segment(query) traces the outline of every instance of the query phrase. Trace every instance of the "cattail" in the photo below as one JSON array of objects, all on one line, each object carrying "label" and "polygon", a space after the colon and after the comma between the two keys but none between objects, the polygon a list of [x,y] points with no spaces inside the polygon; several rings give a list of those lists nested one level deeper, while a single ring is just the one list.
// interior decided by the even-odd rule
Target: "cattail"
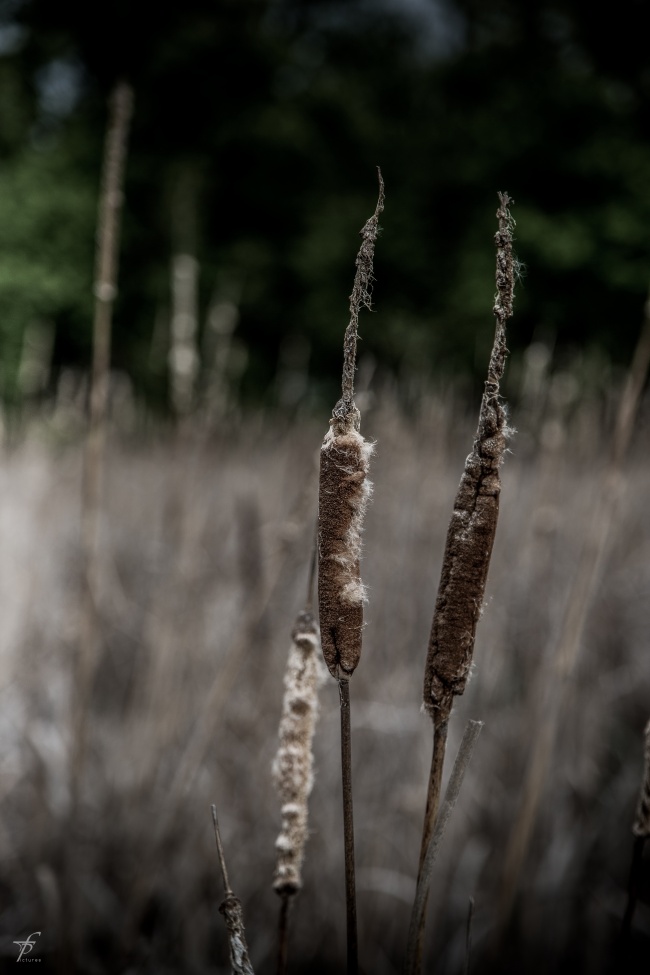
[{"label": "cattail", "polygon": [[249,957],[245,934],[243,914],[241,902],[234,894],[230,886],[218,822],[216,806],[212,804],[211,809],[217,850],[225,891],[225,897],[218,910],[224,917],[228,934],[229,950],[232,975],[255,975]]},{"label": "cattail", "polygon": [[485,587],[498,518],[500,485],[499,467],[503,461],[508,433],[505,409],[500,399],[500,385],[507,353],[505,327],[507,320],[513,313],[514,267],[512,252],[512,235],[513,221],[508,208],[510,201],[506,193],[500,194],[499,228],[495,237],[497,252],[495,315],[496,331],[473,449],[466,461],[448,531],[438,594],[429,645],[424,684],[424,706],[431,715],[436,709],[449,714],[453,696],[463,694],[471,666],[477,623],[481,613]]},{"label": "cattail", "polygon": [[333,418],[321,450],[319,508],[319,609],[322,631],[323,654],[330,673],[337,678],[349,678],[359,663],[362,641],[364,589],[360,572],[361,534],[365,510],[371,491],[371,484],[367,478],[373,446],[358,433],[358,413],[350,418]]},{"label": "cattail", "polygon": [[371,487],[367,477],[372,446],[360,434],[360,414],[354,402],[354,389],[358,320],[361,307],[371,308],[374,248],[379,231],[378,220],[384,206],[384,186],[381,173],[378,169],[379,193],[375,211],[361,230],[362,242],[356,260],[356,272],[350,302],[350,319],[344,337],[344,355],[341,398],[334,408],[329,429],[322,446],[320,458],[318,546],[319,564],[318,593],[320,625],[323,655],[329,671],[339,682],[341,730],[341,747],[347,927],[347,965],[349,975],[358,971],[353,812],[351,769],[350,679],[361,658],[364,591],[360,570],[361,534],[365,510]]},{"label": "cattail", "polygon": [[342,396],[334,408],[329,429],[321,449],[319,499],[319,571],[318,592],[321,638],[324,658],[330,672],[336,679],[349,679],[359,663],[362,641],[364,589],[360,572],[361,535],[364,515],[371,488],[368,478],[369,460],[374,447],[360,435],[360,414],[354,402],[354,388],[358,319],[361,307],[371,308],[374,249],[379,230],[378,220],[384,205],[384,184],[379,171],[379,195],[375,212],[361,230],[362,243],[356,261],[356,273],[350,301],[350,320],[345,333]]},{"label": "cattail", "polygon": [[277,858],[273,887],[280,894],[295,894],[302,886],[301,870],[307,833],[308,800],[313,784],[313,766],[312,743],[318,712],[318,690],[324,678],[324,669],[319,657],[319,637],[317,624],[311,612],[304,610],[298,615],[293,632],[284,681],[285,691],[279,732],[280,746],[273,767],[273,778],[282,803],[282,827],[276,843]]},{"label": "cattail", "polygon": [[510,199],[507,193],[499,193],[498,228],[495,238],[496,258],[495,335],[473,448],[466,461],[448,530],[424,676],[424,707],[433,720],[434,738],[418,873],[418,892],[423,902],[418,921],[409,934],[408,972],[419,972],[421,964],[428,879],[424,875],[424,867],[437,816],[449,721],[454,697],[464,692],[472,661],[477,623],[481,613],[486,582],[498,518],[500,486],[499,469],[505,454],[508,432],[506,412],[500,398],[500,383],[504,370],[507,351],[505,326],[513,311],[515,268],[512,251],[514,221],[509,210]]},{"label": "cattail", "polygon": [[644,775],[640,791],[639,799],[633,827],[634,836],[646,838],[650,835],[650,722],[648,722],[644,731],[645,749],[644,756],[645,760]]}]

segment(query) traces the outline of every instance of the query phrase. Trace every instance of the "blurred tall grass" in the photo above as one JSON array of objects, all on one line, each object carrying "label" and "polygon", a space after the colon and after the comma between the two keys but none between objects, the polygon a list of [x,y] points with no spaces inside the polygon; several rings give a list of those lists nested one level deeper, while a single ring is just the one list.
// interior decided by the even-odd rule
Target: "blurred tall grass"
[{"label": "blurred tall grass", "polygon": [[[93,972],[227,972],[227,947],[217,907],[221,894],[209,805],[216,800],[232,885],[243,901],[251,956],[257,971],[270,971],[275,954],[274,842],[281,818],[271,779],[289,629],[302,603],[316,510],[317,460],[323,421],[295,403],[290,410],[243,414],[227,399],[171,428],[140,415],[123,380],[115,379],[101,528],[99,604],[101,630],[80,815],[70,836],[70,715],[74,707],[73,660],[79,637],[81,441],[84,390],[70,375],[54,403],[27,413],[6,444],[0,465],[0,804],[0,959],[7,968],[16,960],[14,940],[42,930],[35,951],[54,971]],[[510,371],[511,424],[519,430],[503,470],[501,514],[470,686],[455,707],[449,731],[452,755],[469,717],[486,722],[434,875],[426,963],[445,975],[463,970],[468,899],[475,898],[472,972],[606,972],[623,958],[617,937],[625,903],[633,818],[642,766],[642,733],[649,711],[650,554],[648,404],[645,400],[624,471],[623,493],[560,726],[559,739],[510,928],[495,960],[492,944],[503,859],[536,733],[536,707],[583,545],[592,530],[591,508],[621,388],[606,361],[575,360],[553,366],[549,349],[531,345]],[[366,365],[362,390],[365,437],[382,430],[372,469],[375,496],[367,514],[363,573],[369,589],[364,666],[355,678],[354,753],[360,953],[366,971],[400,972],[413,896],[429,758],[428,719],[420,713],[423,668],[446,530],[460,472],[474,432],[475,408],[455,386],[433,389],[406,375],[400,389]],[[338,753],[338,691],[333,681],[322,692],[303,892],[292,918],[293,971],[340,972],[345,949]],[[629,951],[650,948],[650,899],[642,889]]]}]

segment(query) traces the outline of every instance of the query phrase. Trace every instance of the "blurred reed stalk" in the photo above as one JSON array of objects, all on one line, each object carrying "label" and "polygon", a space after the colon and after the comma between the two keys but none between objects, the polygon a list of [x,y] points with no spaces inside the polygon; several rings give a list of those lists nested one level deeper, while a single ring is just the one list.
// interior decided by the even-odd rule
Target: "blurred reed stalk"
[{"label": "blurred reed stalk", "polygon": [[[422,886],[424,865],[437,817],[449,721],[454,697],[463,693],[471,669],[477,623],[482,610],[485,588],[498,518],[500,486],[499,470],[504,458],[508,433],[506,412],[500,397],[500,385],[506,361],[506,323],[513,313],[515,271],[512,250],[514,222],[509,207],[511,201],[507,193],[499,193],[498,228],[495,236],[496,260],[495,335],[473,448],[466,461],[448,531],[428,650],[424,682],[424,707],[433,722],[434,738],[418,873],[418,888]],[[419,918],[418,949],[412,953],[413,966],[409,971],[420,971],[425,920],[424,907]],[[425,904],[429,884],[424,889]]]},{"label": "blurred reed stalk", "polygon": [[196,400],[195,389],[200,361],[197,346],[198,320],[199,262],[196,255],[198,248],[198,217],[201,180],[201,174],[195,166],[187,165],[179,173],[172,192],[171,210],[174,251],[171,264],[171,289],[172,305],[171,328],[171,346],[169,352],[169,364],[172,406],[177,417],[182,420],[192,411]]},{"label": "blurred reed stalk", "polygon": [[526,855],[537,817],[553,753],[558,725],[565,707],[571,680],[578,658],[591,601],[599,581],[608,541],[611,536],[623,483],[622,467],[631,438],[640,400],[650,365],[650,294],[644,306],[644,321],[620,399],[608,457],[592,507],[589,523],[593,528],[584,543],[579,563],[567,601],[559,634],[542,687],[542,695],[535,689],[535,697],[540,699],[541,714],[535,723],[536,731],[517,814],[506,852],[497,912],[496,951],[510,920]]},{"label": "blurred reed stalk", "polygon": [[81,630],[75,679],[75,704],[72,774],[72,804],[76,807],[86,745],[86,730],[92,683],[99,643],[98,590],[98,548],[110,370],[112,314],[117,288],[120,223],[123,204],[123,184],[128,135],[134,95],[130,86],[122,80],[111,93],[100,190],[94,291],[95,307],[93,330],[93,353],[90,392],[90,416],[84,456],[82,491],[82,567],[83,589],[81,612]]},{"label": "blurred reed stalk", "polygon": [[650,835],[650,720],[645,727],[644,736],[644,771],[635,818],[632,828],[634,839],[632,859],[628,884],[628,898],[621,931],[622,938],[626,940],[629,935],[637,901],[645,842]]},{"label": "blurred reed stalk", "polygon": [[211,809],[217,850],[225,891],[225,897],[219,908],[220,913],[224,916],[228,934],[231,967],[232,975],[254,975],[254,971],[249,958],[245,934],[243,915],[241,903],[234,894],[230,886],[219,828],[217,814],[216,805],[212,804]]},{"label": "blurred reed stalk", "polygon": [[[297,557],[296,551],[313,502],[314,484],[310,475],[286,520],[275,551],[263,579],[263,589],[246,602],[229,643],[224,649],[211,682],[206,689],[194,726],[182,745],[173,777],[166,792],[166,801],[155,822],[151,845],[154,850],[180,826],[187,795],[209,752],[213,746],[219,723],[223,718],[226,703],[241,672],[245,667],[257,645],[249,637],[260,625],[276,597],[286,583],[288,571]],[[132,885],[126,911],[129,921],[124,937],[127,953],[137,941],[139,926],[147,900],[157,883],[163,868],[158,857],[139,873],[136,883]],[[200,536],[193,531],[186,544],[187,554],[177,564],[177,569],[195,557]],[[160,725],[155,719],[162,706],[161,697],[153,697],[151,704],[151,733],[160,740]],[[166,590],[161,593],[161,606],[169,598]],[[182,583],[182,575],[174,576],[174,583]],[[170,654],[174,652],[175,645],[172,641],[168,648]],[[165,684],[161,678],[159,691],[164,692]]]},{"label": "blurred reed stalk", "polygon": [[311,560],[306,604],[295,621],[284,680],[285,690],[279,733],[280,745],[273,766],[273,777],[281,802],[282,827],[276,843],[276,866],[273,885],[281,900],[279,917],[277,975],[284,975],[287,969],[288,947],[288,919],[290,903],[302,886],[301,872],[308,829],[308,799],[313,786],[313,758],[312,745],[318,713],[318,690],[324,679],[324,668],[319,656],[320,644],[318,626],[313,613],[313,595],[316,555],[316,549],[314,544]]},{"label": "blurred reed stalk", "polygon": [[353,811],[351,769],[350,679],[359,662],[362,648],[363,606],[365,595],[360,572],[361,536],[364,515],[371,488],[367,478],[373,446],[360,435],[360,413],[354,402],[354,383],[359,312],[363,306],[371,311],[374,249],[379,230],[378,219],[384,207],[384,185],[381,172],[378,168],[379,194],[375,211],[361,230],[362,242],[356,260],[356,270],[350,302],[350,320],[345,332],[341,398],[335,406],[320,454],[318,545],[319,559],[318,595],[322,650],[328,669],[339,685],[341,728],[341,757],[344,831],[348,972],[354,975],[358,970]]}]

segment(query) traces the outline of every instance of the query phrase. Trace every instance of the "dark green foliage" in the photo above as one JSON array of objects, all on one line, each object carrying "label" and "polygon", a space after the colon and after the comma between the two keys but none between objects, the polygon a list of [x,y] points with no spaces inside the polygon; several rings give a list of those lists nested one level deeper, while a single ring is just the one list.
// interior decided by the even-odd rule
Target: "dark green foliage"
[{"label": "dark green foliage", "polygon": [[[614,19],[574,0],[532,2],[455,0],[441,16],[442,32],[420,26],[388,1],[302,2],[259,0],[190,0],[174,9],[119,0],[98,25],[96,9],[81,10],[68,1],[27,0],[19,6],[4,4],[5,23],[21,23],[23,33],[0,59],[0,154],[20,171],[26,200],[41,181],[25,147],[36,138],[45,157],[55,153],[64,185],[79,186],[53,272],[64,281],[41,311],[57,321],[57,362],[86,363],[91,265],[70,256],[96,218],[90,187],[97,186],[108,91],[121,72],[134,83],[136,105],[128,166],[120,290],[115,323],[115,360],[154,401],[166,396],[165,359],[150,355],[154,325],[169,309],[169,263],[181,218],[173,215],[174,186],[187,170],[196,175],[193,247],[201,264],[201,329],[212,296],[237,292],[241,314],[238,338],[250,352],[242,392],[255,398],[269,391],[282,344],[298,335],[309,342],[311,374],[334,394],[353,240],[374,196],[374,167],[381,165],[392,198],[376,272],[382,283],[381,303],[361,346],[390,369],[431,373],[468,371],[485,358],[491,341],[492,254],[487,246],[498,188],[507,186],[517,204],[516,251],[529,270],[518,296],[518,326],[510,341],[514,350],[541,333],[554,335],[559,344],[599,344],[610,354],[628,358],[650,267],[650,138],[649,84],[643,42],[650,26],[647,5],[624,0]],[[30,267],[0,269],[15,282],[16,309],[4,317],[2,359],[11,361],[33,301],[20,282],[42,276],[42,261],[18,248],[11,259]],[[77,98],[57,114],[44,97],[53,63],[74,72]],[[38,250],[41,226],[30,202],[20,217],[8,212],[2,238],[31,236]],[[68,199],[53,190],[50,196],[54,219]]]}]

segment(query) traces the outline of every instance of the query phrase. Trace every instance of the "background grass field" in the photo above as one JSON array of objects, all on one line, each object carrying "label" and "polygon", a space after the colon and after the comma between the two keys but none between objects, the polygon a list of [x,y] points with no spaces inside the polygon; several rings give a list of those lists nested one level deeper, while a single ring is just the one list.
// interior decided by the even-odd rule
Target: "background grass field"
[{"label": "background grass field", "polygon": [[[108,445],[100,553],[101,650],[96,670],[80,813],[71,825],[69,754],[74,703],[73,662],[79,637],[81,453],[71,416],[40,417],[3,455],[0,470],[1,861],[0,914],[2,957],[7,971],[15,962],[14,940],[42,930],[35,953],[60,972],[227,972],[227,944],[217,907],[222,897],[209,806],[217,802],[232,886],[243,901],[251,956],[257,972],[273,971],[278,899],[271,887],[280,808],[270,781],[292,621],[304,600],[316,508],[317,453],[327,419],[227,412],[209,433],[197,421],[183,431],[114,428]],[[426,963],[445,975],[463,971],[468,900],[475,899],[471,972],[632,971],[637,952],[650,948],[650,907],[646,873],[629,945],[617,945],[632,845],[631,827],[642,771],[642,733],[649,711],[650,556],[648,410],[642,410],[624,472],[613,528],[560,723],[553,761],[509,928],[495,948],[496,905],[502,890],[504,853],[515,821],[524,775],[539,728],[549,665],[582,549],[594,531],[593,512],[617,395],[583,389],[577,372],[557,372],[538,386],[524,370],[510,421],[519,429],[504,467],[500,522],[478,636],[473,677],[451,720],[449,756],[453,756],[468,717],[486,722],[436,868],[429,906]],[[407,419],[390,382],[379,379],[364,392],[364,435],[380,438],[372,465],[374,496],[366,521],[363,574],[369,589],[363,659],[354,679],[353,744],[361,966],[370,973],[400,972],[415,882],[430,749],[430,722],[420,711],[423,670],[446,528],[476,418],[452,388],[419,396]],[[338,687],[330,678],[322,691],[304,885],[292,916],[290,971],[341,971],[345,950],[338,740]]]}]

